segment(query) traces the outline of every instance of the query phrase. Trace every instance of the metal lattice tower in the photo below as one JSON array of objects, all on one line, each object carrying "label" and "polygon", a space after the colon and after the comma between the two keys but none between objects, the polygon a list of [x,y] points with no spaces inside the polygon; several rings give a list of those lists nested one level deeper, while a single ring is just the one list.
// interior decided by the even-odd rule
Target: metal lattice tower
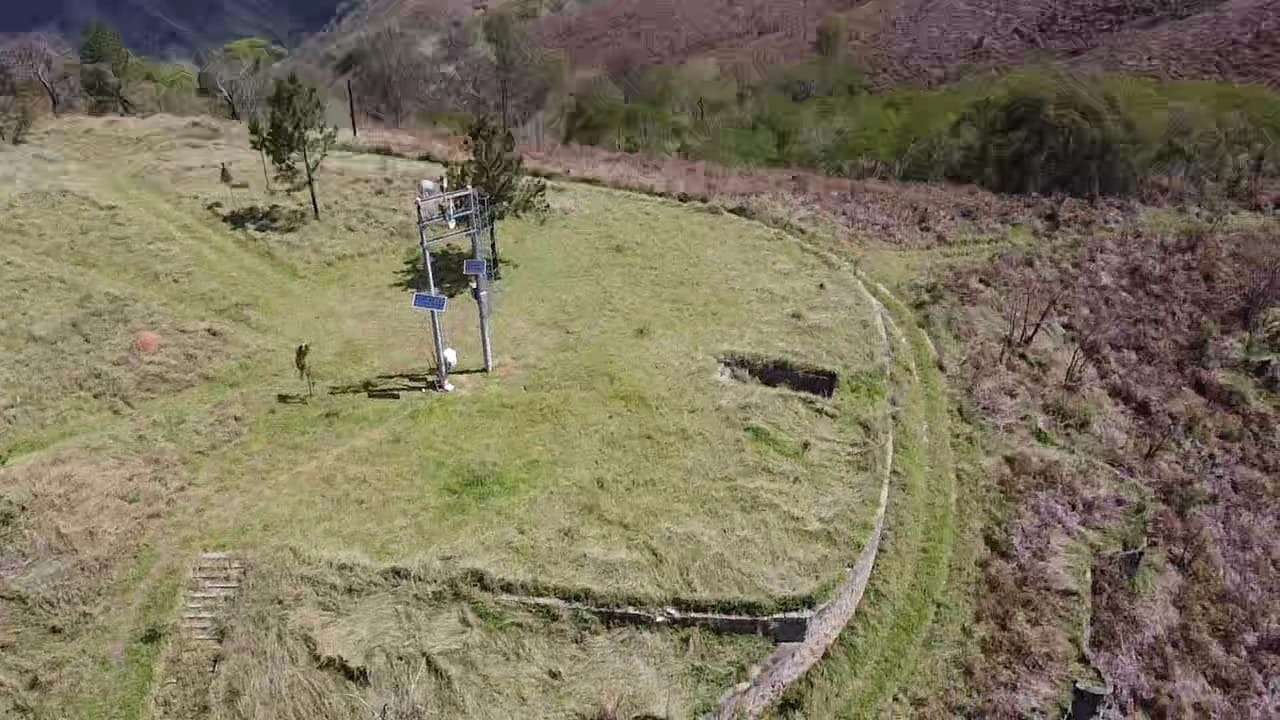
[{"label": "metal lattice tower", "polygon": [[473,278],[472,294],[477,304],[485,370],[492,373],[494,367],[489,326],[489,309],[488,286],[497,276],[497,265],[495,231],[487,203],[482,193],[470,185],[462,189],[450,191],[444,178],[437,182],[424,180],[419,185],[416,203],[417,223],[424,270],[428,283],[428,293],[415,293],[414,307],[429,311],[436,357],[439,387],[446,392],[453,388],[448,381],[449,366],[446,360],[444,339],[439,315],[447,309],[447,298],[437,294],[431,250],[452,239],[467,237],[471,242],[471,258],[464,262],[463,273]]}]

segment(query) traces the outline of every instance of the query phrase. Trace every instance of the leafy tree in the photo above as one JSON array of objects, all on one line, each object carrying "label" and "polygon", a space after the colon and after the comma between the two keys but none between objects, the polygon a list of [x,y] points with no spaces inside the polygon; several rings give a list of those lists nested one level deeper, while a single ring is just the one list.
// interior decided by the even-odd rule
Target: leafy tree
[{"label": "leafy tree", "polygon": [[126,84],[134,67],[134,57],[125,44],[119,32],[101,21],[93,21],[86,27],[80,49],[81,83],[85,93],[92,99],[92,109],[98,112],[132,112],[132,106],[125,94]]},{"label": "leafy tree", "polygon": [[671,81],[673,90],[672,103],[673,110],[685,114],[700,123],[705,123],[709,115],[714,115],[732,107],[736,94],[736,86],[733,80],[722,73],[719,64],[713,60],[695,60],[675,68]]},{"label": "leafy tree", "polygon": [[176,63],[166,63],[147,58],[135,58],[128,70],[129,80],[152,83],[165,89],[180,92],[194,93],[197,88],[197,77],[188,66]]},{"label": "leafy tree", "polygon": [[86,27],[80,50],[81,65],[95,65],[104,64],[108,66],[116,78],[123,80],[126,76],[133,57],[118,31],[100,21],[94,21]]},{"label": "leafy tree", "polygon": [[598,145],[613,139],[621,130],[625,113],[622,93],[607,77],[597,76],[583,79],[574,88],[573,98],[564,120],[564,142]]},{"label": "leafy tree", "polygon": [[228,42],[224,47],[210,53],[204,58],[198,80],[200,90],[224,105],[231,119],[239,121],[250,120],[262,114],[262,103],[270,86],[270,68],[287,54],[285,50],[263,39],[254,37]]},{"label": "leafy tree", "polygon": [[220,51],[229,59],[242,62],[261,62],[269,64],[280,60],[287,56],[287,50],[261,37],[248,37],[228,42]]},{"label": "leafy tree", "polygon": [[276,81],[274,90],[268,101],[269,118],[265,126],[258,122],[252,122],[250,127],[251,147],[269,156],[276,170],[276,178],[288,183],[296,190],[304,180],[309,191],[314,215],[318,221],[320,214],[316,195],[314,176],[336,140],[337,128],[325,125],[324,106],[316,88],[301,82],[294,72],[286,78]]},{"label": "leafy tree", "polygon": [[362,107],[376,117],[400,128],[405,117],[425,98],[428,82],[427,61],[415,36],[398,28],[387,27],[362,38],[355,48],[338,62],[336,69],[342,75],[350,74]]},{"label": "leafy tree", "polygon": [[608,77],[622,93],[624,104],[629,104],[636,99],[642,90],[647,60],[647,55],[644,50],[632,45],[625,45],[610,52],[604,59],[604,68]]},{"label": "leafy tree", "polygon": [[513,125],[523,121],[544,101],[548,90],[548,65],[555,64],[556,58],[543,58],[535,50],[524,21],[513,12],[496,12],[485,16],[483,24],[484,38],[493,51],[493,65],[498,87],[500,127],[504,132]]},{"label": "leafy tree", "polygon": [[1049,86],[1015,85],[1004,95],[979,101],[957,121],[953,132],[963,147],[954,174],[958,179],[973,181],[998,192],[1019,193],[1063,193],[1088,197],[1125,194],[1133,191],[1138,173],[1135,149],[1138,142],[1134,128],[1119,112],[1114,96],[1094,93],[1078,81],[1063,78],[1052,81]]},{"label": "leafy tree", "polygon": [[107,63],[81,65],[81,84],[85,92],[92,100],[92,110],[99,112],[110,112],[131,113],[133,108],[132,104],[125,95],[124,90],[125,86],[120,77],[115,74]]}]

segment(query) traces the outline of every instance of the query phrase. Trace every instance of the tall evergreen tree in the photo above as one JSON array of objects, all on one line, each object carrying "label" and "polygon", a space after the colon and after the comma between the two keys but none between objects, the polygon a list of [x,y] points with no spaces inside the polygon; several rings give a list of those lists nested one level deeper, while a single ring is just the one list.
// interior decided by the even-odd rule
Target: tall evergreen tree
[{"label": "tall evergreen tree", "polygon": [[81,84],[85,92],[93,99],[95,108],[101,112],[132,112],[132,107],[125,94],[127,77],[134,59],[118,31],[100,21],[94,21],[86,27],[80,50],[81,70]]},{"label": "tall evergreen tree", "polygon": [[86,27],[80,51],[81,65],[107,64],[118,79],[124,80],[133,57],[118,31],[103,22],[95,20]]}]

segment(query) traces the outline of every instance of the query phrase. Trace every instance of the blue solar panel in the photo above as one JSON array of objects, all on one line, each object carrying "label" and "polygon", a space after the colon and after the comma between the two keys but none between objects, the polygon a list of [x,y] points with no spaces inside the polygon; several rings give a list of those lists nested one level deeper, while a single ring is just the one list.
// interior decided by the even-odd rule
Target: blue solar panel
[{"label": "blue solar panel", "polygon": [[469,276],[478,276],[487,275],[487,261],[483,259],[466,259],[463,264],[463,274]]},{"label": "blue solar panel", "polygon": [[419,309],[426,310],[432,312],[444,312],[447,304],[447,298],[443,296],[434,295],[423,293],[415,293],[413,297],[413,307]]}]

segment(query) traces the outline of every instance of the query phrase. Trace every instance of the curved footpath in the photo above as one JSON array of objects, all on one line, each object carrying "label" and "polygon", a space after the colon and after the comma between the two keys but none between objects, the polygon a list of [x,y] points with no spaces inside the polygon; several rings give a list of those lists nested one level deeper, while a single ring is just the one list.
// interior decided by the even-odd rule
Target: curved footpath
[{"label": "curved footpath", "polygon": [[[895,435],[892,421],[886,440],[879,505],[876,513],[872,532],[866,545],[832,599],[816,611],[801,642],[780,644],[751,681],[737,685],[726,694],[708,717],[717,720],[734,720],[759,717],[822,658],[854,616],[868,584],[874,566],[883,532],[894,454]],[[858,287],[875,309],[877,325],[883,348],[882,362],[887,375],[891,371],[893,352],[887,327],[892,327],[900,342],[905,341],[883,304],[868,291],[863,281],[859,276]],[[890,392],[890,408],[895,406],[895,397]],[[915,378],[915,364],[913,359],[909,365]]]}]

